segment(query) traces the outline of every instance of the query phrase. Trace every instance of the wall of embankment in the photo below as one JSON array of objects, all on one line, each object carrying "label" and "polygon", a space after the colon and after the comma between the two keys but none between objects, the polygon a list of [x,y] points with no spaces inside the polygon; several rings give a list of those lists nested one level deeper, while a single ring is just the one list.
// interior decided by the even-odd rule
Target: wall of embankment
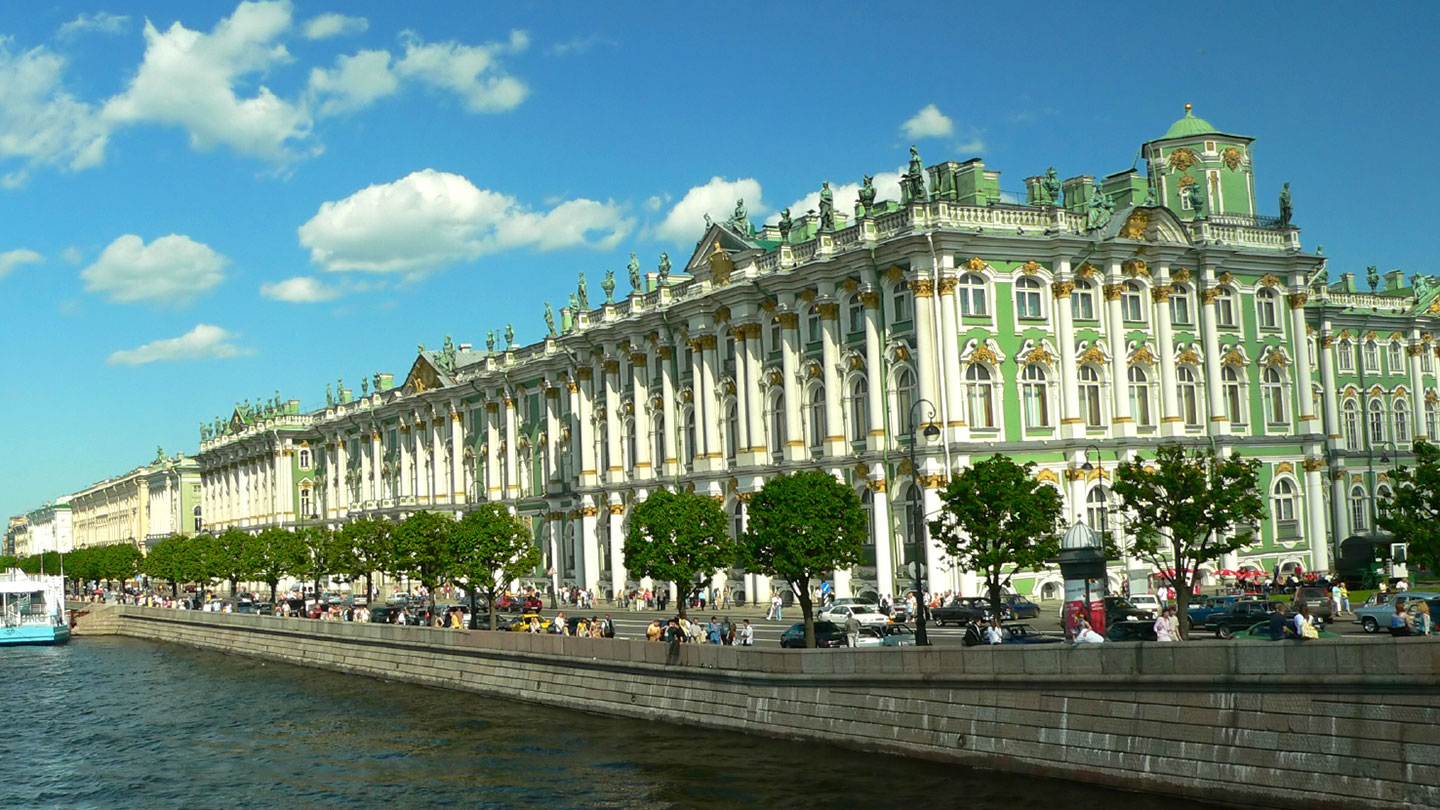
[{"label": "wall of embankment", "polygon": [[799,651],[461,631],[115,606],[75,605],[91,611],[80,619],[77,634],[115,633],[245,656],[602,713],[803,740],[1223,802],[1298,808],[1440,808],[1440,644],[1426,639],[1359,638],[1261,644],[1213,641],[1104,645]]}]

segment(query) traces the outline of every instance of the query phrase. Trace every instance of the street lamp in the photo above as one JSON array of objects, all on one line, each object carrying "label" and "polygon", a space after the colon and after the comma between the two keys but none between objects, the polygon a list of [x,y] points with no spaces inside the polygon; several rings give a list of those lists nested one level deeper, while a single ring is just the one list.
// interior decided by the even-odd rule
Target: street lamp
[{"label": "street lamp", "polygon": [[[942,433],[935,423],[937,412],[933,404],[922,398],[913,403],[909,416],[909,458],[913,485],[920,486],[919,471],[916,455],[918,434],[923,436],[927,442],[934,442]],[[926,529],[923,511],[923,492],[917,499],[917,508],[921,510],[918,525],[912,526],[915,551],[912,561],[913,587],[916,600],[916,646],[929,646],[925,625],[926,607],[920,571],[923,557]],[[923,405],[928,413],[923,431],[919,429],[917,411]]]},{"label": "street lamp", "polygon": [[1084,461],[1080,468],[1087,473],[1093,471],[1094,467],[1090,460],[1091,451],[1094,450],[1097,461],[1100,457],[1101,453],[1096,445],[1092,444],[1086,446],[1084,453]]}]

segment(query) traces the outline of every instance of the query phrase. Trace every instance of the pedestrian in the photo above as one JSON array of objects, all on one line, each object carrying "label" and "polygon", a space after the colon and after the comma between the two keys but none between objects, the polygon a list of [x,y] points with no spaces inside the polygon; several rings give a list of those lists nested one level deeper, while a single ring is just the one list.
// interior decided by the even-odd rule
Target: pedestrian
[{"label": "pedestrian", "polygon": [[1392,636],[1407,636],[1412,635],[1412,630],[1404,602],[1397,598],[1394,612],[1391,617],[1389,629]]},{"label": "pedestrian", "polygon": [[1342,605],[1341,590],[1338,585],[1330,588],[1330,599],[1332,606],[1332,613],[1339,615],[1342,611]]},{"label": "pedestrian", "polygon": [[733,643],[734,631],[734,627],[727,615],[721,620],[720,629],[721,643],[725,645],[730,645]]},{"label": "pedestrian", "polygon": [[651,622],[646,631],[646,637],[648,641],[659,641],[662,631],[660,620],[656,619]]},{"label": "pedestrian", "polygon": [[985,635],[985,641],[987,644],[996,645],[1003,643],[1003,632],[998,618],[992,617],[990,625],[987,629]]},{"label": "pedestrian", "polygon": [[1268,629],[1269,635],[1272,641],[1276,641],[1283,640],[1286,636],[1288,621],[1287,623],[1285,604],[1278,602],[1274,606],[1274,610],[1270,615],[1268,621]]},{"label": "pedestrian", "polygon": [[1297,640],[1315,639],[1319,637],[1317,629],[1315,628],[1306,603],[1301,602],[1294,618],[1294,629]]},{"label": "pedestrian", "polygon": [[1416,615],[1414,621],[1413,630],[1416,635],[1423,636],[1429,636],[1433,631],[1432,618],[1429,605],[1426,600],[1420,599],[1416,601]]},{"label": "pedestrian", "polygon": [[1172,642],[1176,639],[1172,634],[1172,627],[1170,622],[1171,608],[1165,607],[1155,621],[1153,627],[1158,642]]},{"label": "pedestrian", "polygon": [[602,637],[611,639],[615,638],[615,631],[613,622],[609,613],[606,613],[602,626]]},{"label": "pedestrian", "polygon": [[1344,582],[1342,581],[1339,586],[1341,594],[1343,612],[1347,613],[1351,613],[1351,606],[1348,588]]},{"label": "pedestrian", "polygon": [[859,639],[860,623],[857,617],[852,612],[847,618],[844,624],[844,629],[847,641],[847,645],[853,648],[858,646]]},{"label": "pedestrian", "polygon": [[739,644],[742,646],[753,646],[754,631],[749,620],[745,619],[739,630]]},{"label": "pedestrian", "polygon": [[705,630],[706,636],[706,642],[710,644],[722,644],[722,639],[721,632],[717,617],[711,616]]}]

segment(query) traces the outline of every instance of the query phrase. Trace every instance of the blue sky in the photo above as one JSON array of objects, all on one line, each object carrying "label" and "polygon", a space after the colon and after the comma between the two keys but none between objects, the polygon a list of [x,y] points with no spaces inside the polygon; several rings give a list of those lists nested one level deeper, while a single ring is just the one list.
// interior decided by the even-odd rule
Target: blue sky
[{"label": "blue sky", "polygon": [[814,192],[825,178],[838,185],[899,168],[915,142],[927,163],[982,156],[1009,191],[1053,164],[1063,177],[1128,169],[1141,142],[1162,134],[1188,103],[1220,129],[1254,136],[1258,196],[1270,214],[1281,182],[1289,179],[1306,245],[1324,244],[1333,274],[1376,266],[1435,273],[1428,246],[1438,171],[1430,143],[1439,118],[1425,82],[1437,74],[1434,7],[1217,4],[1191,16],[1151,4],[908,4],[902,15],[890,4],[733,3],[703,11],[684,4],[295,2],[272,3],[4,4],[0,13],[0,354],[10,382],[0,400],[7,463],[0,467],[0,513],[13,514],[150,460],[156,447],[194,452],[199,422],[276,390],[311,407],[323,403],[325,382],[409,369],[417,343],[475,342],[513,322],[521,344],[541,336],[543,301],[560,306],[583,270],[595,295],[607,267],[621,280],[630,250],[651,270],[661,250],[684,262],[708,210],[723,219],[740,193],[758,221]]}]

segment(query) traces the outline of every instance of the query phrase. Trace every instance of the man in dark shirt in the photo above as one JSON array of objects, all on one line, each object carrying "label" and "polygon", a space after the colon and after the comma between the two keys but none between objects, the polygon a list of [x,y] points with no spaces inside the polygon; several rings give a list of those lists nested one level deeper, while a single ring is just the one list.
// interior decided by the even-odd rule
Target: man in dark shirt
[{"label": "man in dark shirt", "polygon": [[1277,641],[1285,639],[1287,625],[1285,608],[1283,604],[1278,604],[1270,615],[1268,621],[1268,630],[1271,640]]}]

